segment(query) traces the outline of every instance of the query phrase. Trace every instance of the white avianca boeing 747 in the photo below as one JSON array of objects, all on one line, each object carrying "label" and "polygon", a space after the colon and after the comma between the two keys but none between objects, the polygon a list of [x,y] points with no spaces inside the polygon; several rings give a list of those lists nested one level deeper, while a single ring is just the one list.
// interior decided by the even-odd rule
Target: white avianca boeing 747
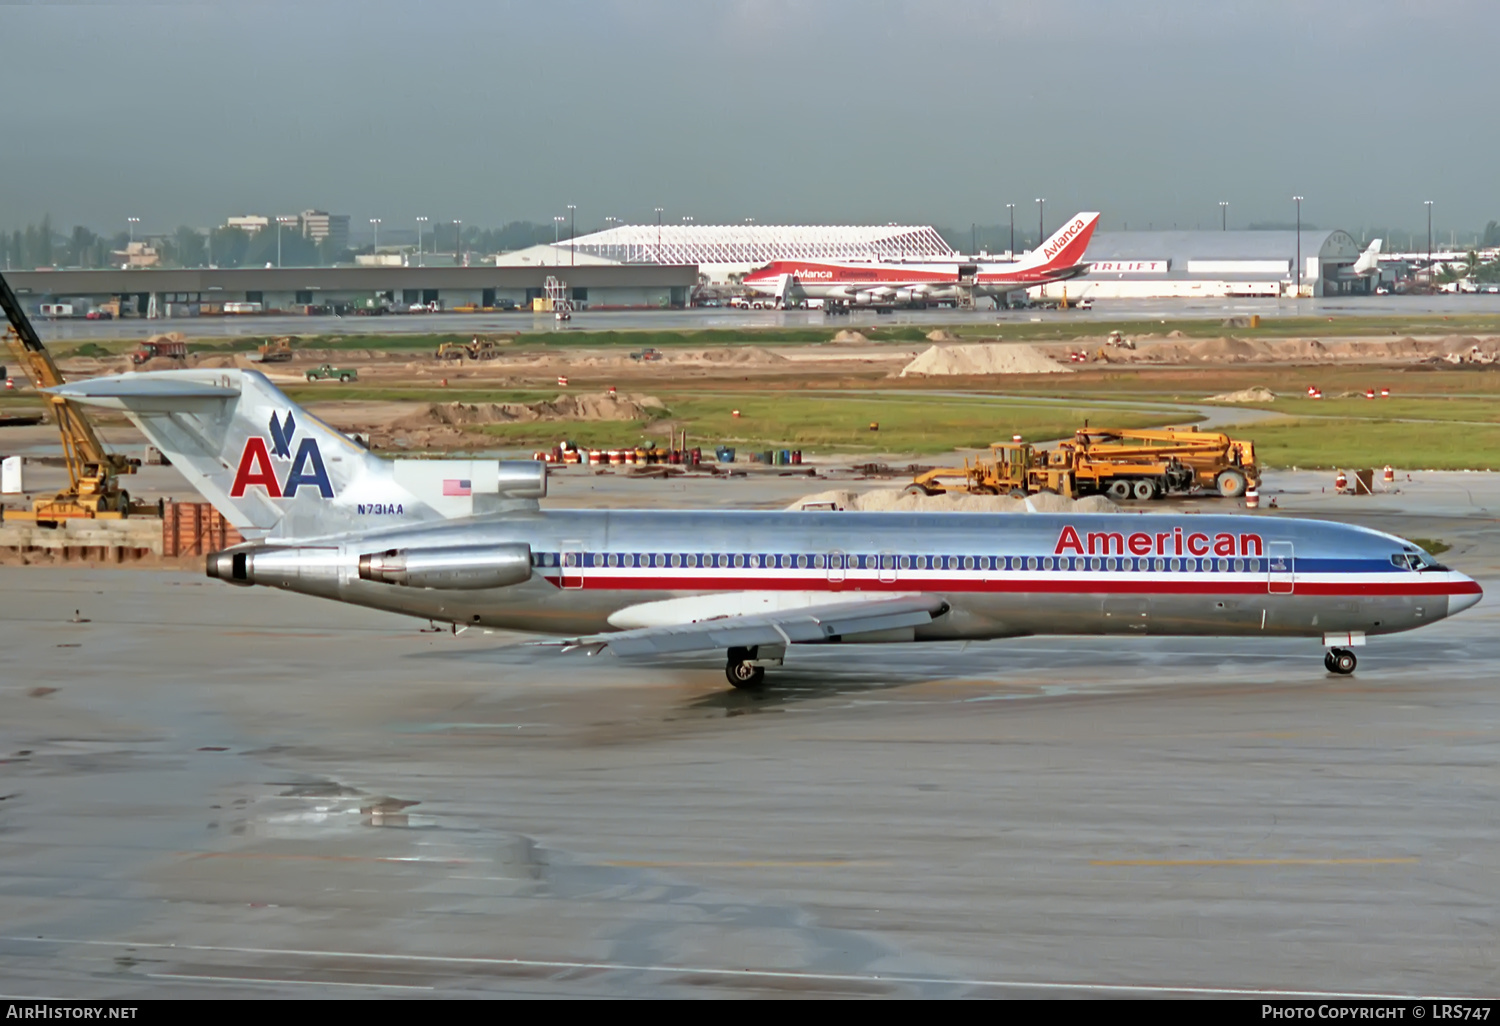
[{"label": "white avianca boeing 747", "polygon": [[1082,276],[1090,266],[1082,261],[1100,215],[1092,211],[1076,215],[1055,232],[1042,246],[1014,262],[977,263],[939,262],[895,263],[835,262],[806,259],[775,261],[746,275],[742,284],[758,294],[784,297],[794,295],[864,306],[914,305],[955,299],[963,288],[975,295],[1001,298],[1016,291]]},{"label": "white avianca boeing 747", "polygon": [[439,621],[547,633],[564,649],[640,654],[717,650],[726,653],[729,682],[752,688],[796,646],[1064,635],[1278,636],[1322,642],[1329,672],[1351,673],[1366,636],[1409,631],[1469,608],[1482,598],[1478,584],[1402,538],[1339,523],[1260,516],[1145,514],[1020,514],[540,510],[547,483],[545,464],[486,460],[387,460],[367,451],[299,408],[259,373],[246,370],[184,370],[92,379],[51,390],[69,400],[124,411],[248,540],[208,557],[208,576],[235,585],[264,585]]}]

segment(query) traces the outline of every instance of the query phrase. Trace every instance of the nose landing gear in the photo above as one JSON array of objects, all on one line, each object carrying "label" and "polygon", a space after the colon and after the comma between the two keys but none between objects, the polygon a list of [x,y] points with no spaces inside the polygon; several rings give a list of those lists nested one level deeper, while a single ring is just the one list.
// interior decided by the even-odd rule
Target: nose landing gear
[{"label": "nose landing gear", "polygon": [[1357,662],[1355,655],[1351,650],[1343,648],[1332,648],[1325,655],[1325,667],[1329,672],[1344,675],[1352,674],[1356,668]]}]

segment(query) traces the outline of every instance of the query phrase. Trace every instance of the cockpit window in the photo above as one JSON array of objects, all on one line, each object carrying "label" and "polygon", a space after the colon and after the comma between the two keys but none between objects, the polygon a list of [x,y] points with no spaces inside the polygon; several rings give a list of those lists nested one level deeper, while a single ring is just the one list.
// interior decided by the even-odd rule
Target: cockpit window
[{"label": "cockpit window", "polygon": [[1431,571],[1446,572],[1449,568],[1437,562],[1430,556],[1425,553],[1413,550],[1409,550],[1405,552],[1393,554],[1390,558],[1394,566],[1419,572],[1427,572]]}]

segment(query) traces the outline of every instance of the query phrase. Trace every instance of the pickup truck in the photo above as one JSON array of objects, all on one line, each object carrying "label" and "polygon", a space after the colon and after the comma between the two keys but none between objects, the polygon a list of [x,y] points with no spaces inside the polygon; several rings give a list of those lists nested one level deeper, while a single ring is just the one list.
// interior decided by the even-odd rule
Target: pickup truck
[{"label": "pickup truck", "polygon": [[349,382],[357,379],[357,371],[353,369],[338,369],[326,363],[318,367],[306,370],[306,380],[310,382],[320,380],[331,380],[335,379],[341,382]]},{"label": "pickup truck", "polygon": [[630,358],[638,362],[657,361],[663,359],[663,354],[657,349],[648,347],[641,350],[629,353]]}]

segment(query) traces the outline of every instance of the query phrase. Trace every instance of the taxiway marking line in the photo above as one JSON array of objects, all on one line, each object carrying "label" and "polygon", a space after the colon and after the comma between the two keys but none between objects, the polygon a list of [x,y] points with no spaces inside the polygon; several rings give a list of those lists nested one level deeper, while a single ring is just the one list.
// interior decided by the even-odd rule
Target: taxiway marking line
[{"label": "taxiway marking line", "polygon": [[1090,864],[1094,866],[1192,867],[1203,866],[1253,867],[1258,866],[1298,866],[1415,864],[1421,860],[1417,857],[1376,857],[1372,858],[1275,858],[1255,859],[1251,858],[1229,859],[1182,859],[1178,860],[1152,859],[1091,860]]},{"label": "taxiway marking line", "polygon": [[137,949],[213,952],[240,955],[286,955],[321,958],[339,957],[392,962],[423,962],[444,964],[556,969],[560,971],[592,970],[668,974],[698,974],[732,978],[844,983],[871,983],[964,986],[998,989],[1033,989],[1049,991],[1089,991],[1105,993],[1184,994],[1215,996],[1288,997],[1313,999],[1459,1001],[1478,999],[1453,996],[1347,991],[1284,990],[1264,988],[1188,986],[955,978],[935,976],[858,974],[744,969],[686,965],[679,966],[600,962],[450,956],[178,944],[167,942],[137,942],[38,937],[0,936],[0,941],[35,944],[69,944]]},{"label": "taxiway marking line", "polygon": [[400,864],[416,864],[427,863],[443,865],[460,865],[472,863],[479,860],[459,858],[446,859],[411,857],[373,857],[365,856],[226,852],[201,852],[179,851],[174,855],[194,859],[226,858],[231,859],[255,859],[297,861],[374,862]]},{"label": "taxiway marking line", "polygon": [[803,868],[814,868],[889,865],[889,862],[852,859],[834,859],[830,860],[750,860],[728,861],[671,861],[649,860],[608,860],[600,863],[611,867],[634,868],[776,868],[780,867]]},{"label": "taxiway marking line", "polygon": [[315,980],[304,980],[273,978],[259,978],[186,974],[147,974],[147,978],[190,981],[265,984],[290,984],[314,986],[362,987],[380,989],[411,990],[431,991],[437,989],[430,985],[402,985]]}]

